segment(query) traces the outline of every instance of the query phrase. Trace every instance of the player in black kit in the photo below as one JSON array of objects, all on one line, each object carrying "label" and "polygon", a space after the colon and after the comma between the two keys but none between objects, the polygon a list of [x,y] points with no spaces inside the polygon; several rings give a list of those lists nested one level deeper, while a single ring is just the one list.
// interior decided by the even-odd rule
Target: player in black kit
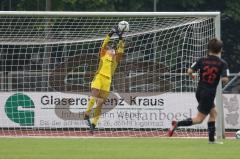
[{"label": "player in black kit", "polygon": [[189,126],[202,123],[209,113],[208,128],[209,143],[217,143],[214,138],[215,132],[215,123],[217,112],[215,107],[214,100],[216,93],[216,89],[220,79],[220,77],[225,85],[228,81],[228,70],[227,63],[219,57],[222,51],[222,45],[223,45],[221,41],[215,38],[214,38],[209,41],[208,46],[208,56],[200,58],[197,62],[193,63],[191,67],[189,68],[187,72],[190,77],[195,78],[195,76],[193,73],[199,70],[200,72],[200,78],[197,89],[196,94],[196,98],[198,102],[198,112],[196,116],[191,118],[186,119],[181,121],[172,121],[172,128],[169,129],[168,134],[170,137],[173,135],[174,131],[177,127],[184,126]]}]

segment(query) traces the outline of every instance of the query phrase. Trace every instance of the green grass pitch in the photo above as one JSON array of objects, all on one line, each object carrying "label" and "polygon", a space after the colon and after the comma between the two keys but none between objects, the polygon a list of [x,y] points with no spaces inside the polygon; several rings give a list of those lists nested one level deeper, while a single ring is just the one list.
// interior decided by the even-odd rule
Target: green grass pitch
[{"label": "green grass pitch", "polygon": [[172,139],[164,138],[85,138],[56,138],[0,138],[0,159],[158,159],[222,159],[239,159],[240,155],[240,140],[224,140],[224,145],[208,144],[206,139],[182,139],[170,138]]}]

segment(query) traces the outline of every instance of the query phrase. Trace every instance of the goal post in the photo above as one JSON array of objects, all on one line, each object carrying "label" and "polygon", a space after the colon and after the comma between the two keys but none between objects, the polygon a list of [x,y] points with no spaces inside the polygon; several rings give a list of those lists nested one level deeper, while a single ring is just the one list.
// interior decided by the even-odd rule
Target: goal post
[{"label": "goal post", "polygon": [[[221,79],[217,88],[216,98],[217,112],[218,113],[216,123],[216,135],[217,139],[220,139],[218,140],[225,138],[225,134],[224,119],[223,101],[222,96],[222,84]],[[221,28],[220,23],[221,25],[220,18],[220,14],[216,16],[215,21],[216,37],[216,38],[221,39]]]},{"label": "goal post", "polygon": [[[220,38],[220,12],[214,12],[44,12],[14,11],[8,12],[0,11],[0,83],[1,98],[0,111],[0,135],[21,136],[89,136],[88,127],[83,119],[83,114],[89,101],[90,91],[90,84],[98,67],[99,59],[99,51],[103,40],[112,27],[117,25],[122,20],[129,22],[131,30],[123,35],[126,44],[124,56],[117,69],[112,81],[111,92],[109,98],[104,104],[102,113],[94,135],[102,137],[120,136],[138,136],[142,137],[153,136],[166,136],[166,131],[170,126],[171,120],[176,119],[178,120],[193,116],[196,112],[197,103],[194,96],[198,80],[192,80],[187,76],[186,71],[193,62],[207,54],[207,42],[214,37]],[[177,136],[192,137],[206,136],[207,132],[206,122],[200,125],[180,129],[176,131]],[[217,137],[222,138],[224,134],[223,113],[221,98],[221,86],[219,86],[217,97],[217,104],[219,113],[217,131]],[[118,36],[112,36],[111,41],[117,44]]]}]

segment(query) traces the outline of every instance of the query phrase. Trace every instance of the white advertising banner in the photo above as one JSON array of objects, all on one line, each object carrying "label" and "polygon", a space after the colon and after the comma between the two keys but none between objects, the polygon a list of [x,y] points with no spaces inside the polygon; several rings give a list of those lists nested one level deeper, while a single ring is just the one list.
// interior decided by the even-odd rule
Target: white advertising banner
[{"label": "white advertising banner", "polygon": [[224,94],[223,97],[223,103],[225,124],[225,128],[228,129],[240,129],[240,94]]},{"label": "white advertising banner", "polygon": [[[0,108],[0,127],[29,127],[46,128],[83,128],[88,127],[83,119],[83,113],[88,105],[89,96],[82,94],[63,93],[57,92],[25,92],[21,93],[1,93]],[[197,103],[194,93],[170,93],[150,95],[144,94],[120,94],[112,93],[106,102],[103,108],[103,112],[99,121],[98,126],[100,128],[168,128],[172,120],[180,120],[194,116],[197,112]],[[228,94],[223,97],[225,116],[225,127],[232,129],[240,128],[239,119],[239,112],[240,114],[239,105],[240,95]],[[193,126],[193,128],[199,129],[203,128],[206,129],[206,122],[202,124]]]}]

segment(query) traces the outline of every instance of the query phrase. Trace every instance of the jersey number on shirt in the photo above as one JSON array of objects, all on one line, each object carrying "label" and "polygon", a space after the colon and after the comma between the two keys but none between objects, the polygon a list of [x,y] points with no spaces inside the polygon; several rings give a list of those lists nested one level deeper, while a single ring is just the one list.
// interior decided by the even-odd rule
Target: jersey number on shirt
[{"label": "jersey number on shirt", "polygon": [[211,84],[214,82],[217,76],[218,70],[218,68],[213,66],[205,66],[203,69],[202,77],[203,81],[208,83]]}]

